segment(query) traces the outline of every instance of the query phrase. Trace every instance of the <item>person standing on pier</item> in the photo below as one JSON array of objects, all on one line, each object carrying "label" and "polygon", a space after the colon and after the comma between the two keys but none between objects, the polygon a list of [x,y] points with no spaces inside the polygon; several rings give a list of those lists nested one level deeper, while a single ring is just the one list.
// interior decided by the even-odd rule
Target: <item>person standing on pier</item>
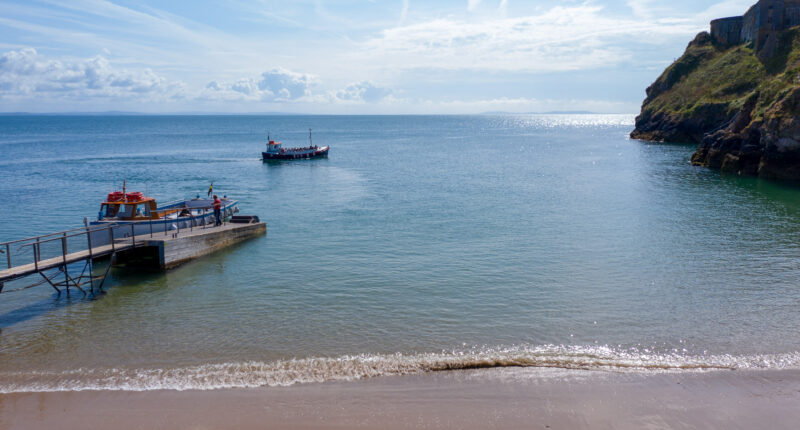
[{"label": "person standing on pier", "polygon": [[217,195],[214,195],[213,198],[214,199],[213,203],[213,207],[215,219],[215,226],[217,226],[222,225],[221,216],[221,202]]}]

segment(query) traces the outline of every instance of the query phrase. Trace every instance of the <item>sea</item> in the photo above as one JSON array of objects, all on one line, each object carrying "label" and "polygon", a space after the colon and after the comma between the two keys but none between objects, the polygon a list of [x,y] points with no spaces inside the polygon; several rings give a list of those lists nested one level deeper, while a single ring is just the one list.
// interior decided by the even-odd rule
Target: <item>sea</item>
[{"label": "sea", "polygon": [[[800,189],[796,185],[733,175],[690,165],[694,145],[631,140],[634,115],[508,115],[470,116],[24,116],[0,116],[0,242],[83,226],[84,218],[95,219],[106,193],[126,187],[165,202],[213,192],[238,200],[241,214],[256,214],[269,225],[267,234],[164,272],[112,266],[102,294],[60,294],[36,277],[6,283],[0,297],[0,393],[97,390],[177,390],[283,386],[331,381],[356,381],[383,376],[492,368],[557,368],[567,372],[711,372],[724,370],[800,368]],[[288,147],[308,145],[309,128],[315,145],[332,147],[328,158],[269,163],[260,159],[268,135]]]}]

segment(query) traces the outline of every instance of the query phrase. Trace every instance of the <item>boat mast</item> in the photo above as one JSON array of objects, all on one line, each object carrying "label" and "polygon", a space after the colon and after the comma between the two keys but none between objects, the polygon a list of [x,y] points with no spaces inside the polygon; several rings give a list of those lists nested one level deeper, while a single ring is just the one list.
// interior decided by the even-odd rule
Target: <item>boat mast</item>
[{"label": "boat mast", "polygon": [[311,134],[312,130],[313,129],[309,128],[309,147],[310,147],[314,146],[312,144],[312,136]]}]

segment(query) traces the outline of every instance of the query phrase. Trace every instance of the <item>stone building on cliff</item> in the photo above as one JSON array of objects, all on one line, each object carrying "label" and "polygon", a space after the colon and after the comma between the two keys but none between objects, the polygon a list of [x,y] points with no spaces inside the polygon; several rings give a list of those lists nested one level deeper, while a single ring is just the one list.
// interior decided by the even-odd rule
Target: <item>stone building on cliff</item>
[{"label": "stone building on cliff", "polygon": [[711,35],[717,43],[730,46],[745,43],[752,43],[755,51],[761,57],[771,57],[778,45],[778,33],[788,28],[800,25],[800,0],[760,0],[747,11],[743,16],[718,19],[711,22]]}]

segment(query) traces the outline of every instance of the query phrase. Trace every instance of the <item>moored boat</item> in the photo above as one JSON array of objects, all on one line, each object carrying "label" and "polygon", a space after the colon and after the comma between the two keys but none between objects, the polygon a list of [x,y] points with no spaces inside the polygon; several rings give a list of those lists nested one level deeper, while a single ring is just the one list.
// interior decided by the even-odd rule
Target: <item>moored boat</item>
[{"label": "moored boat", "polygon": [[309,129],[309,146],[305,147],[283,148],[281,142],[274,141],[268,137],[267,149],[262,154],[263,160],[267,161],[272,160],[280,160],[307,159],[327,156],[330,148],[329,146],[325,146],[321,147],[313,145],[311,137],[311,129]]},{"label": "moored boat", "polygon": [[[123,191],[116,191],[109,193],[101,205],[97,220],[88,223],[93,227],[108,225],[114,226],[115,236],[117,231],[125,235],[149,235],[199,226],[213,226],[215,222],[213,207],[213,199],[196,197],[197,198],[175,201],[159,206],[154,198],[145,196],[140,192],[126,192],[123,185]],[[238,201],[230,199],[226,196],[220,199],[222,203],[221,214],[223,219],[231,217],[238,212]],[[110,234],[101,232],[93,235],[92,240],[94,244],[110,243]]]}]

